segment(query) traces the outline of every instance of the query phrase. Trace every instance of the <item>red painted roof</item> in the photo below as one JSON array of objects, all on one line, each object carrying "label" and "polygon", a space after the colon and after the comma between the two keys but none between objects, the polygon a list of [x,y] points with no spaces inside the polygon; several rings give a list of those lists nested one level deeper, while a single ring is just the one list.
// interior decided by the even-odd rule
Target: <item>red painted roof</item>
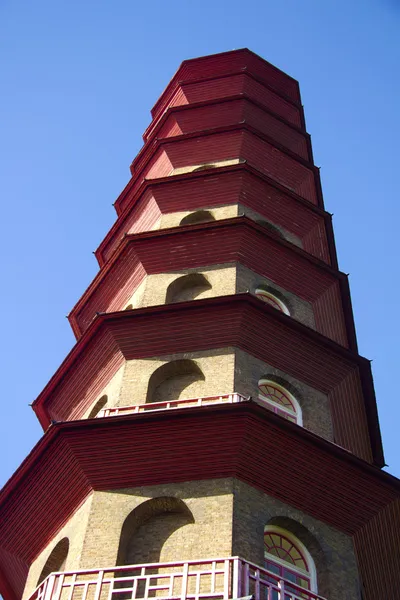
[{"label": "red painted roof", "polygon": [[19,595],[23,585],[19,569],[13,570],[12,565],[28,564],[55,534],[65,521],[70,517],[92,490],[106,490],[128,488],[171,482],[228,477],[236,477],[351,535],[358,531],[386,506],[400,495],[399,481],[335,445],[251,402],[245,403],[176,410],[156,414],[146,413],[55,424],[51,427],[6,485],[0,495],[0,566],[8,558],[9,572],[5,575],[9,584]]}]

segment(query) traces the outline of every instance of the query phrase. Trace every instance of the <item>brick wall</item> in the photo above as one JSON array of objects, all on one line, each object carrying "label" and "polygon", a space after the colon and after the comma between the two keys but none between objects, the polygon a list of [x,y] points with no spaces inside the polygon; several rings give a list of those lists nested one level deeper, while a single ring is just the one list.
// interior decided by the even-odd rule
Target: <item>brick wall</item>
[{"label": "brick wall", "polygon": [[[175,523],[170,527],[171,535],[165,535],[172,521],[160,520],[161,530],[157,532],[156,520],[148,519],[147,524],[137,531],[142,543],[132,547],[132,559],[139,562],[145,562],[146,558],[159,554],[161,561],[185,560],[230,555],[232,539],[232,486],[230,480],[211,480],[213,481],[189,482],[106,492],[95,492],[82,554],[81,568],[88,568],[101,564],[111,565],[116,563],[117,559],[121,530],[125,520],[132,511],[144,502],[152,498],[164,497],[174,497],[183,500],[193,516],[193,522],[180,522],[180,515],[175,516]],[[157,547],[155,543],[163,540],[162,547]]]},{"label": "brick wall", "polygon": [[306,547],[313,559],[317,570],[318,592],[330,600],[360,600],[357,566],[351,538],[306,514],[236,479],[216,479],[107,491],[96,491],[64,526],[32,564],[24,595],[25,599],[32,592],[48,556],[60,539],[68,536],[70,544],[65,570],[85,569],[110,566],[121,562],[120,545],[124,523],[136,513],[141,516],[126,543],[127,557],[131,564],[190,560],[238,555],[257,564],[264,565],[264,550],[263,541],[264,527],[269,524],[278,525],[296,536]]},{"label": "brick wall", "polygon": [[149,379],[156,369],[170,361],[187,360],[193,360],[204,375],[204,380],[196,380],[182,391],[181,382],[177,379],[177,399],[195,397],[210,396],[234,391],[234,373],[235,357],[233,349],[223,349],[181,354],[177,354],[140,360],[134,360],[126,362],[120,395],[117,406],[128,406],[134,404],[143,404],[146,400]]},{"label": "brick wall", "polygon": [[239,349],[235,349],[235,381],[234,383],[235,391],[246,396],[252,396],[253,400],[258,398],[258,390],[257,386],[258,382],[261,378],[272,378],[285,387],[293,394],[298,401],[302,410],[303,418],[303,426],[324,438],[333,441],[333,430],[330,406],[327,396],[318,390],[314,389],[293,377]]},{"label": "brick wall", "polygon": [[268,524],[280,526],[296,536],[306,547],[313,559],[317,570],[318,593],[330,600],[360,600],[360,587],[355,554],[351,538],[304,513],[271,497],[240,481],[234,480],[233,542],[232,555],[239,555],[248,560],[257,564],[262,564],[264,555],[263,540],[264,527]]},{"label": "brick wall", "polygon": [[273,281],[265,277],[261,276],[239,263],[236,266],[236,293],[242,293],[248,291],[254,295],[257,287],[263,287],[275,295],[284,302],[288,309],[291,317],[314,329],[315,329],[315,322],[313,309],[310,303],[301,298],[278,285]]}]

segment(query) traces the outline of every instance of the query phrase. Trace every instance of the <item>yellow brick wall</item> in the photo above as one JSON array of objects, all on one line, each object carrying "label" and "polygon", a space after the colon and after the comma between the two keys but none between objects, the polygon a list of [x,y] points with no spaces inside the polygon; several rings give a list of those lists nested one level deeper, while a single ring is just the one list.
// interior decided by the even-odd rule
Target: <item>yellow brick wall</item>
[{"label": "yellow brick wall", "polygon": [[135,404],[145,404],[149,379],[156,369],[169,362],[182,359],[193,360],[204,374],[204,381],[196,381],[187,387],[178,395],[182,398],[187,398],[207,396],[232,392],[234,384],[234,349],[223,349],[170,355],[148,359],[139,359],[128,361],[125,366],[120,396],[118,402],[118,406],[127,406]]},{"label": "yellow brick wall", "polygon": [[[179,498],[186,504],[193,516],[194,522],[183,526],[166,539],[160,555],[160,561],[185,560],[230,555],[232,542],[232,480],[212,480],[206,481],[169,484],[108,492],[95,492],[82,554],[81,568],[89,568],[99,565],[116,565],[121,531],[124,521],[133,510],[146,500],[162,496]],[[143,548],[143,558],[146,559],[148,549]],[[151,545],[151,538],[147,537],[147,543]]]},{"label": "yellow brick wall", "polygon": [[328,396],[292,376],[256,358],[240,349],[235,349],[235,391],[245,396],[250,396],[257,401],[258,395],[258,381],[263,378],[278,378],[277,382],[286,387],[295,397],[299,403],[302,410],[303,426],[324,438],[333,441],[333,427]]},{"label": "yellow brick wall", "polygon": [[351,537],[306,514],[292,506],[284,503],[239,480],[234,480],[233,546],[232,555],[239,555],[248,560],[257,564],[262,564],[264,555],[263,538],[264,527],[269,524],[282,527],[298,538],[306,547],[313,559],[317,570],[318,593],[330,600],[360,600],[360,588],[355,553]]},{"label": "yellow brick wall", "polygon": [[[316,567],[319,593],[331,600],[359,600],[359,583],[354,548],[350,537],[305,513],[239,480],[229,478],[166,484],[108,491],[96,491],[64,526],[32,564],[25,590],[24,599],[32,592],[48,556],[59,540],[65,536],[69,538],[70,548],[65,570],[90,569],[112,567],[118,563],[121,532],[127,517],[150,501],[159,503],[159,513],[145,515],[128,542],[131,564],[194,560],[238,555],[247,560],[262,566],[264,562],[263,529],[268,524],[280,526],[298,538],[311,554]],[[174,501],[184,506],[188,519],[168,508]]]},{"label": "yellow brick wall", "polygon": [[203,275],[208,281],[211,287],[198,295],[196,299],[220,296],[223,295],[234,294],[236,287],[236,265],[216,265],[209,268],[180,270],[172,273],[163,273],[148,275],[137,290],[132,295],[126,306],[133,305],[133,308],[139,308],[149,306],[160,305],[165,303],[168,286],[177,279],[187,274],[198,273]]}]

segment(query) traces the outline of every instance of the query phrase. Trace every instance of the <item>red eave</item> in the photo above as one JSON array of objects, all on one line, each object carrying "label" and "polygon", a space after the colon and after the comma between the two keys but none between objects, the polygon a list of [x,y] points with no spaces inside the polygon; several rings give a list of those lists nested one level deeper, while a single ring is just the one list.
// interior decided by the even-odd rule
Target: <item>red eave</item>
[{"label": "red eave", "polygon": [[[161,107],[169,102],[176,90],[179,84],[183,82],[188,83],[193,83],[199,81],[207,81],[240,73],[245,72],[270,89],[279,96],[297,106],[302,110],[299,86],[298,81],[285,73],[247,48],[226,52],[190,59],[183,61],[167,86],[151,110],[152,117],[156,119]],[[190,77],[185,76],[182,72],[185,67],[197,63],[206,63],[210,59],[214,59],[219,57],[224,58],[234,55],[239,55],[240,53],[245,54],[260,60],[274,71],[295,84],[298,103],[290,96],[279,91],[275,86],[271,86],[268,80],[256,76],[246,69],[231,69],[227,70],[223,73],[218,73],[212,77],[208,74],[202,76]]]},{"label": "red eave", "polygon": [[[208,171],[196,172],[164,177],[155,179],[143,180],[141,184],[115,222],[95,252],[95,255],[101,267],[104,263],[103,256],[103,251],[121,224],[128,215],[132,208],[140,199],[148,188],[155,186],[167,185],[179,181],[183,181],[191,179],[201,179],[207,177],[215,177],[216,173],[216,169],[211,169]],[[237,164],[218,168],[217,173],[221,174],[238,171],[246,171],[264,181],[284,194],[298,202],[306,209],[311,211],[323,218],[326,225],[331,259],[334,267],[337,267],[337,259],[331,222],[331,214],[319,207],[311,203],[271,178],[266,175],[261,173],[246,163],[242,162]],[[132,187],[136,180],[132,177],[118,198],[116,202],[123,203],[130,192]]]},{"label": "red eave", "polygon": [[[198,231],[200,236],[202,231],[213,230],[223,230],[227,228],[241,228],[245,227],[262,233],[267,239],[274,239],[275,243],[283,246],[339,281],[343,295],[349,296],[347,276],[328,265],[324,262],[284,239],[278,238],[246,216],[242,216],[184,227],[177,227],[134,234],[127,234],[122,241],[111,258],[98,273],[90,285],[71,311],[68,318],[75,334],[78,339],[82,334],[77,321],[77,315],[100,284],[120,259],[127,246],[140,240],[164,238],[170,236],[180,236]],[[350,347],[357,352],[356,337],[350,299],[344,305],[347,334]],[[217,262],[222,262],[220,261],[217,254]]]},{"label": "red eave", "polygon": [[[368,429],[374,460],[377,465],[383,466],[384,462],[375,398],[369,361],[267,305],[249,294],[231,295],[187,302],[98,315],[72,350],[33,404],[33,407],[44,429],[49,425],[49,417],[46,407],[46,402],[66,375],[76,364],[96,335],[103,331],[116,349],[128,360],[133,358],[189,351],[194,347],[201,349],[216,347],[239,346],[263,360],[268,358],[262,349],[258,337],[264,323],[273,328],[274,336],[289,337],[284,343],[307,345],[312,353],[325,353],[325,363],[313,370],[313,377],[323,378],[310,384],[317,388],[330,374],[331,359],[350,375],[351,365],[359,369],[362,382]],[[365,435],[360,424],[358,443],[367,452]],[[309,354],[305,358],[308,371],[313,360]],[[251,328],[256,328],[251,336],[248,319],[256,319]],[[244,329],[241,325],[243,317],[248,325]],[[165,331],[161,331],[161,318]],[[303,360],[300,353],[296,361]],[[146,338],[146,346],[140,343]],[[300,363],[296,362],[296,369],[300,368]],[[349,440],[343,446],[354,443]],[[283,357],[279,350],[280,362]],[[264,342],[270,346],[269,342],[263,338]],[[291,365],[289,372],[295,367]]]},{"label": "red eave", "polygon": [[181,409],[159,413],[146,413],[55,424],[43,437],[4,488],[0,495],[0,557],[2,549],[19,560],[29,564],[93,490],[112,490],[183,481],[235,477],[351,535],[356,532],[400,495],[399,481],[331,443],[251,402]]},{"label": "red eave", "polygon": [[[209,129],[205,131],[197,131],[171,137],[159,139],[152,139],[145,145],[141,149],[131,165],[131,172],[133,177],[127,185],[132,186],[140,177],[144,167],[159,148],[165,145],[175,144],[186,140],[222,134],[234,131],[247,131],[261,140],[276,148],[291,159],[305,167],[314,174],[314,179],[317,197],[317,204],[320,208],[324,207],[322,192],[319,176],[319,168],[312,163],[302,158],[273,139],[259,132],[259,131],[245,123],[239,123],[232,125],[220,128]],[[114,203],[118,216],[123,212],[122,202],[127,190],[127,186],[123,191]],[[288,189],[284,186],[281,187]]]},{"label": "red eave", "polygon": [[[147,143],[143,146],[131,164],[130,169],[133,177],[139,176],[145,165],[158,148],[164,144],[177,143],[188,139],[197,138],[239,130],[245,130],[253,134],[262,140],[269,143],[291,158],[318,174],[320,170],[312,162],[303,158],[288,148],[271,137],[259,131],[259,130],[245,122],[241,122],[221,127],[210,128],[205,130],[197,130],[182,134],[163,138],[151,137]],[[323,207],[322,202],[318,206]],[[193,105],[186,105],[190,107]]]},{"label": "red eave", "polygon": [[288,121],[275,112],[267,108],[259,102],[243,92],[244,93],[228,96],[222,98],[207,100],[186,104],[169,106],[162,115],[158,121],[150,124],[143,136],[145,144],[139,152],[143,152],[144,148],[153,142],[161,128],[171,115],[185,111],[227,103],[229,103],[240,100],[244,100],[261,110],[305,138],[310,158],[310,162],[312,162],[312,156],[311,137],[305,130]]}]

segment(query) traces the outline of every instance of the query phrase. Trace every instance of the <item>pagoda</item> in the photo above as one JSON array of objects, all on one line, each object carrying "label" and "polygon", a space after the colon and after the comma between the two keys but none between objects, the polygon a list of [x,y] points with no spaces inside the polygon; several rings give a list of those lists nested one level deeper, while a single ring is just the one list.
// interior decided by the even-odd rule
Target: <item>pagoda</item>
[{"label": "pagoda", "polygon": [[314,164],[297,81],[248,50],[244,49],[184,61],[151,111],[152,120],[144,135],[144,145],[131,165],[131,179],[114,204],[118,217],[95,253],[101,269],[68,316],[77,342],[32,406],[45,433],[3,489],[0,498],[0,589],[4,600],[227,600],[251,596],[256,600],[400,600],[400,482],[382,470],[384,462],[370,362],[358,354],[347,276],[338,267],[330,213],[325,212],[318,169]]}]

